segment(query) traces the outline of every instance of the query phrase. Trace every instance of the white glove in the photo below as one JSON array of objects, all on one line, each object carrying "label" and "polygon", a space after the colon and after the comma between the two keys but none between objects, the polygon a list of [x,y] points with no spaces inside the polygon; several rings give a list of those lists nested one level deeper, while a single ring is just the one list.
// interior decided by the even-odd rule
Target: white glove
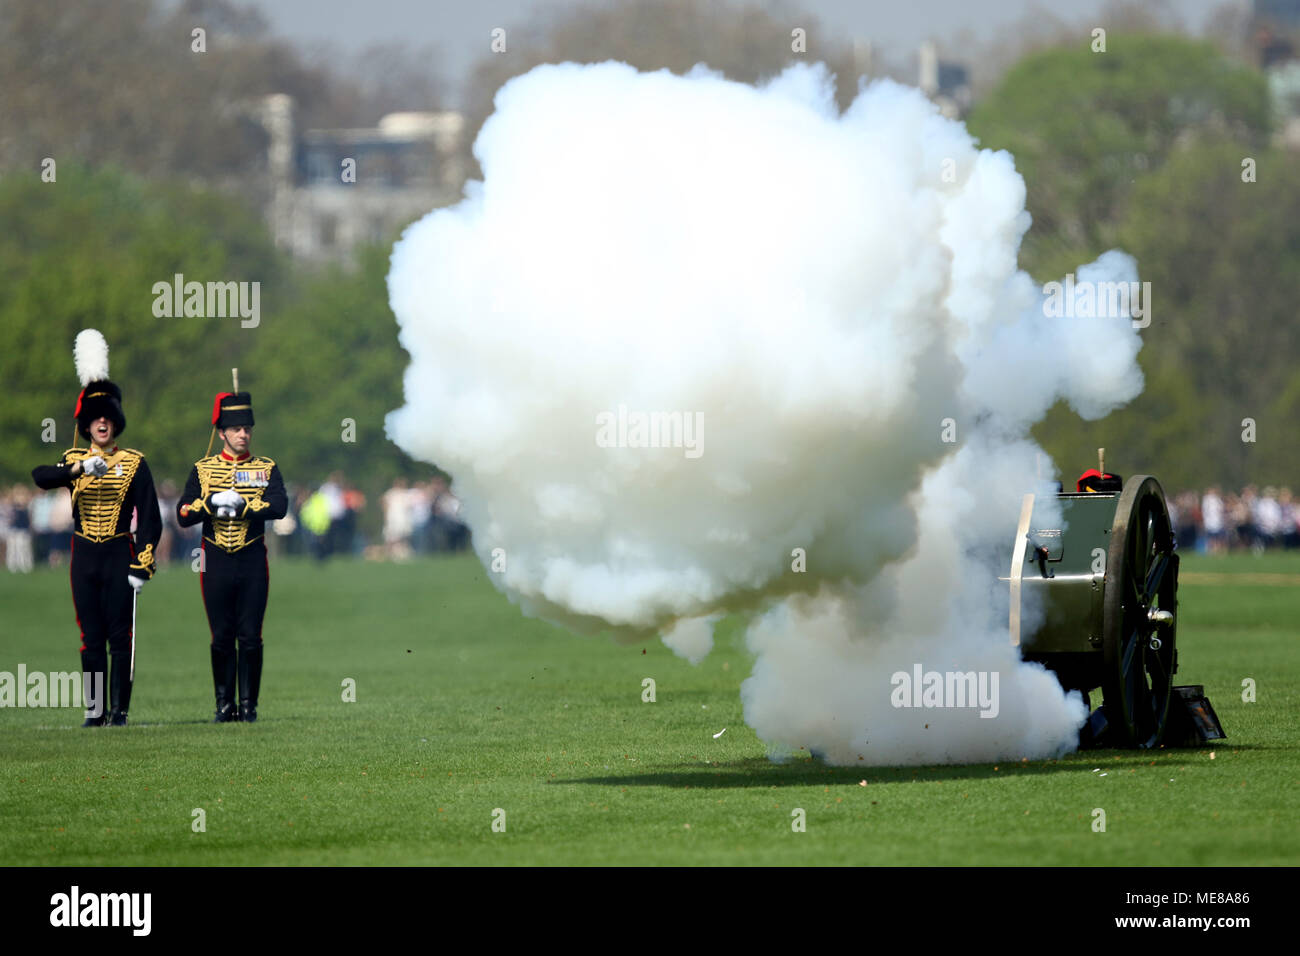
[{"label": "white glove", "polygon": [[212,502],[218,506],[234,509],[244,505],[244,498],[237,492],[232,489],[217,493],[212,496]]},{"label": "white glove", "polygon": [[223,506],[219,506],[217,510],[217,518],[223,518],[234,519],[237,513],[233,507]]},{"label": "white glove", "polygon": [[142,588],[147,580],[128,574],[128,581],[132,588],[138,593]]},{"label": "white glove", "polygon": [[97,455],[88,458],[83,461],[82,466],[83,474],[94,477],[102,476],[107,473],[108,467],[106,461],[101,457]]}]

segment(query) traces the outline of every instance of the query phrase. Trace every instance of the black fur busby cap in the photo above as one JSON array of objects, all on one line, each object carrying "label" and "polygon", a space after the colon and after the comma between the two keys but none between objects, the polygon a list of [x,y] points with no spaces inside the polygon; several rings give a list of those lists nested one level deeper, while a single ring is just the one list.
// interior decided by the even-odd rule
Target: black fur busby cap
[{"label": "black fur busby cap", "polygon": [[218,430],[230,427],[244,425],[251,427],[255,424],[250,393],[246,392],[221,393],[216,396],[213,408],[212,425]]},{"label": "black fur busby cap", "polygon": [[122,407],[122,395],[120,387],[108,379],[108,346],[102,334],[91,328],[79,333],[74,344],[74,363],[83,387],[79,395],[74,413],[80,435],[90,441],[89,424],[101,417],[107,417],[114,425],[114,438],[120,436],[127,426]]}]

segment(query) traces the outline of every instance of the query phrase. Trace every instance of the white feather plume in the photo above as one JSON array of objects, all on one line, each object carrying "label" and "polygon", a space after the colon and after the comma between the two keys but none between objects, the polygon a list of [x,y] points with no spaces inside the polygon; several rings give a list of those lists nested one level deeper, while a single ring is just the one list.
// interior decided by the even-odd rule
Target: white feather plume
[{"label": "white feather plume", "polygon": [[108,345],[102,334],[96,329],[85,329],[76,336],[74,347],[74,360],[77,373],[83,387],[94,381],[106,380],[109,374]]}]

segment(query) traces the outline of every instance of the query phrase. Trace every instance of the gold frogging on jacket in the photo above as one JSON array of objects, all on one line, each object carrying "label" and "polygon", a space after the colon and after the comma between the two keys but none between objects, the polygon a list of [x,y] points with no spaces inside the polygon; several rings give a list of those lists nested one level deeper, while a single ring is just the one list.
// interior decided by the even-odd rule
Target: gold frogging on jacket
[{"label": "gold frogging on jacket", "polygon": [[237,491],[245,500],[244,506],[234,518],[221,518],[212,513],[211,520],[214,537],[204,539],[227,551],[237,551],[261,537],[261,534],[249,539],[250,520],[271,506],[263,499],[275,461],[268,458],[256,456],[235,462],[218,454],[198,460],[195,464],[200,483],[200,496],[188,507],[191,512],[208,513],[204,503],[210,495],[229,490]]},{"label": "gold frogging on jacket", "polygon": [[[110,455],[102,455],[108,467],[106,474],[94,478],[84,473],[72,480],[72,507],[79,512],[81,522],[80,536],[95,542],[102,542],[121,536],[117,530],[120,513],[132,480],[143,458],[141,453],[133,449],[119,449]],[[71,449],[65,453],[64,462],[69,465],[79,461],[83,462],[99,453],[90,448],[84,449]]]}]

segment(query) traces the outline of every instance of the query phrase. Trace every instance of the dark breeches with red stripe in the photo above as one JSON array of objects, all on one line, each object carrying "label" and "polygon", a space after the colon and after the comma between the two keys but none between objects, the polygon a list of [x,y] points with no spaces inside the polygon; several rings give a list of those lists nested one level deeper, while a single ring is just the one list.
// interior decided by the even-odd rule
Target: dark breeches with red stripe
[{"label": "dark breeches with red stripe", "polygon": [[127,710],[130,695],[129,664],[132,638],[132,589],[127,579],[133,556],[131,541],[125,536],[98,543],[74,535],[70,571],[72,594],[82,641],[81,654],[83,672],[105,674],[104,686],[108,685],[108,652],[113,654],[115,671],[122,669],[122,676],[112,680],[114,709]]},{"label": "dark breeches with red stripe", "polygon": [[238,551],[228,552],[205,541],[203,547],[202,593],[214,647],[223,652],[233,650],[237,642],[241,649],[261,647],[262,629],[269,593],[269,572],[265,545],[260,539]]}]

